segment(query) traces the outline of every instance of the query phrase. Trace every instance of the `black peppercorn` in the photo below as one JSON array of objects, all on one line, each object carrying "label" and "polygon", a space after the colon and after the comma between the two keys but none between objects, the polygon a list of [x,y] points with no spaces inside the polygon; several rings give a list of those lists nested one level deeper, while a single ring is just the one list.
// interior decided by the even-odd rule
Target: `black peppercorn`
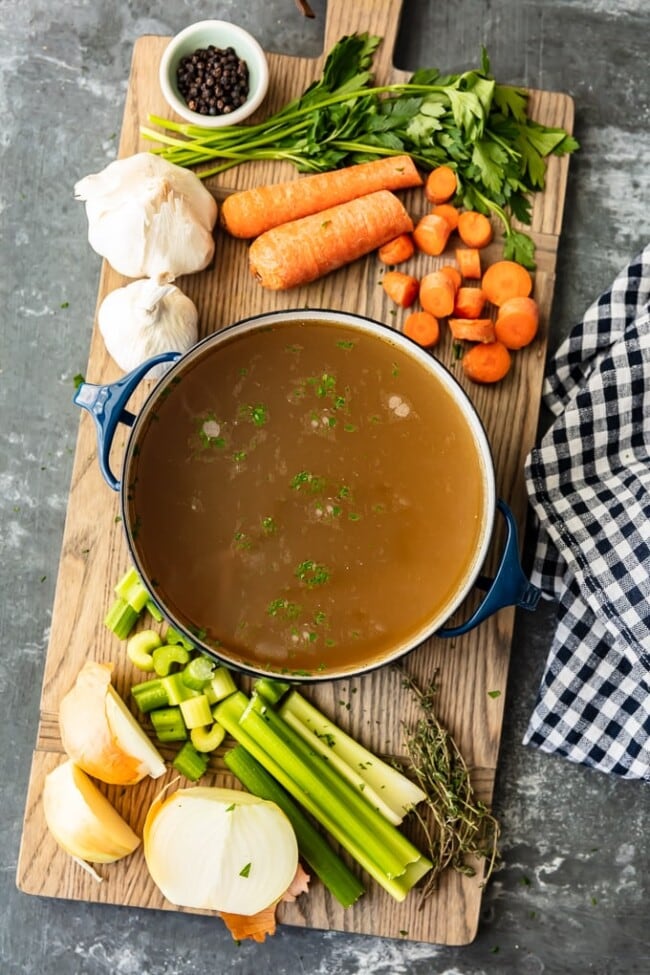
[{"label": "black peppercorn", "polygon": [[232,46],[222,49],[210,44],[207,48],[200,48],[181,59],[177,71],[177,83],[179,92],[190,109],[200,114],[221,115],[230,113],[244,104],[249,92],[248,66],[245,60],[239,58]]}]

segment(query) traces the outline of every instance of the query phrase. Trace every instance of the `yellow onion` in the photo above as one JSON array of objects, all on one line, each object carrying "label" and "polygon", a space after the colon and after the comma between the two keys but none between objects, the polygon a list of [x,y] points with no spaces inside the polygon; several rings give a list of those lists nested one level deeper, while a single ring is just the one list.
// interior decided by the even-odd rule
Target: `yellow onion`
[{"label": "yellow onion", "polygon": [[176,791],[165,798],[160,797],[154,801],[146,817],[143,833],[145,859],[152,878],[167,900],[177,906],[246,915],[255,914],[278,901],[291,884],[298,866],[298,846],[293,828],[283,811],[274,803],[238,790],[212,787],[194,787]]},{"label": "yellow onion", "polygon": [[71,856],[92,863],[106,863],[115,861],[129,855],[141,843],[140,839],[86,774],[69,759],[48,774],[44,780],[43,799],[44,815],[48,827],[58,844]]},{"label": "yellow onion", "polygon": [[156,779],[165,772],[165,764],[157,749],[111,685],[111,665],[87,661],[79,673],[74,685],[60,702],[59,721],[62,743],[67,755],[85,772],[106,783],[127,785],[137,783],[148,775]]}]

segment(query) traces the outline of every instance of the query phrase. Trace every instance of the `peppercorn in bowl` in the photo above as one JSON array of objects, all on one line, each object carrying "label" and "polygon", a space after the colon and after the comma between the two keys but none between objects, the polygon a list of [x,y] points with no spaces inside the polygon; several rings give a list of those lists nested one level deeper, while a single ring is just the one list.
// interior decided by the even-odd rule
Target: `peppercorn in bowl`
[{"label": "peppercorn in bowl", "polygon": [[252,35],[239,26],[225,21],[205,20],[189,26],[173,37],[162,55],[159,71],[159,80],[164,97],[174,112],[193,124],[212,128],[240,123],[259,107],[267,92],[269,76],[267,60],[262,48]]}]

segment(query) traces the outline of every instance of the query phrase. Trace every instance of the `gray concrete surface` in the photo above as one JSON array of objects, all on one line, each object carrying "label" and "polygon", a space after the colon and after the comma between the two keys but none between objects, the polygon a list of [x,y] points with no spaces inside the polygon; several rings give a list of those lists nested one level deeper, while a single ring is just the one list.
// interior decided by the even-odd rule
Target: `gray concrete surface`
[{"label": "gray concrete surface", "polygon": [[[0,224],[2,236],[0,338],[0,592],[0,688],[2,694],[0,960],[1,975],[185,975],[227,971],[237,975],[386,975],[538,973],[625,975],[650,972],[648,885],[648,785],[618,781],[523,748],[521,741],[551,638],[553,616],[550,607],[517,621],[495,806],[503,826],[503,867],[486,890],[478,939],[470,946],[459,949],[286,929],[264,945],[235,945],[220,924],[205,918],[31,898],[16,891],[14,881],[29,764],[37,726],[39,695],[78,419],[71,405],[72,377],[85,367],[100,264],[87,245],[83,210],[71,199],[74,180],[114,159],[133,43],[143,33],[170,34],[205,16],[225,17],[246,26],[271,50],[315,56],[321,49],[325,0],[312,0],[317,19],[305,21],[291,0],[217,0],[201,4],[173,0],[0,0]],[[576,133],[583,146],[571,165],[551,338],[553,347],[622,265],[648,241],[650,210],[650,89],[648,78],[650,7],[647,0],[469,0],[407,1],[395,63],[409,70],[427,64],[455,70],[475,63],[485,43],[499,80],[571,93],[576,103]]]}]

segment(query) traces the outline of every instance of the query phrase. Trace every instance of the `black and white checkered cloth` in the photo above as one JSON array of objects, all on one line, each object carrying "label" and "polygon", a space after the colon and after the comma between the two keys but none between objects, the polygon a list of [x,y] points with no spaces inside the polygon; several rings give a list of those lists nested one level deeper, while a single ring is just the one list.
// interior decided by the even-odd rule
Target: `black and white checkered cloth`
[{"label": "black and white checkered cloth", "polygon": [[597,299],[554,356],[545,384],[544,399],[557,419],[527,459],[525,473],[530,502],[540,525],[532,581],[559,601],[557,625],[534,710],[523,742],[621,777],[650,780],[650,245],[618,275],[611,288]]}]

